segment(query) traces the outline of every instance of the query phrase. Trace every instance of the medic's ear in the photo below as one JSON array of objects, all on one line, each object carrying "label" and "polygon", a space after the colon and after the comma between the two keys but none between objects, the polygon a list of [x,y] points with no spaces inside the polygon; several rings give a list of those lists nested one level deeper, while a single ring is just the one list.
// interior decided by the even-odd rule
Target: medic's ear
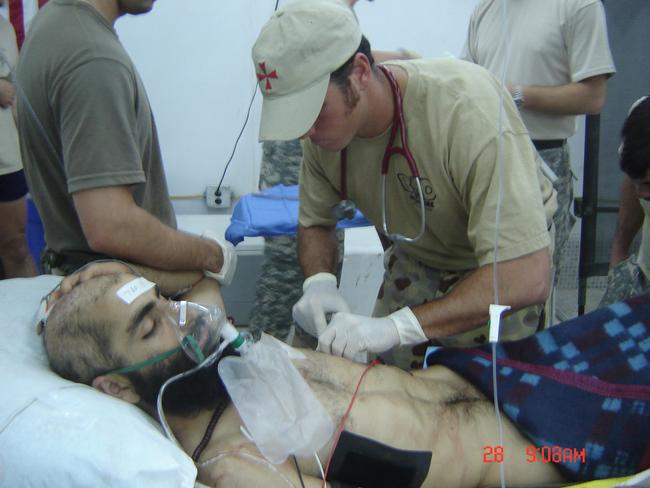
[{"label": "medic's ear", "polygon": [[132,404],[138,404],[140,400],[140,396],[136,392],[130,380],[125,376],[118,374],[108,374],[104,375],[101,375],[92,380],[92,387],[104,393]]}]

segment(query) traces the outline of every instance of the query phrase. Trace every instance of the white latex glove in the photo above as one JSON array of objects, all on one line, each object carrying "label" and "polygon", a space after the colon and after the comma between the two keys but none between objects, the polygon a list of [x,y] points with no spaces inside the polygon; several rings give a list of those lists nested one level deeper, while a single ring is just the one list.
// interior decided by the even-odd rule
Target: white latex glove
[{"label": "white latex glove", "polygon": [[334,316],[326,330],[319,337],[319,342],[317,350],[338,356],[342,356],[351,360],[360,352],[381,353],[399,345],[406,345],[422,343],[428,340],[415,316],[409,307],[405,307],[387,316],[380,318],[374,318],[348,313],[338,313]]},{"label": "white latex glove", "polygon": [[299,301],[293,306],[292,315],[295,322],[308,333],[317,338],[327,327],[326,313],[349,312],[349,306],[338,290],[336,276],[330,273],[321,272],[306,279],[303,284],[303,294]]},{"label": "white latex glove", "polygon": [[203,274],[218,281],[222,286],[228,286],[232,280],[236,269],[237,261],[237,255],[234,246],[227,240],[223,239],[214,232],[206,229],[201,235],[201,237],[213,240],[221,247],[223,256],[223,264],[221,269],[218,273],[205,270]]}]

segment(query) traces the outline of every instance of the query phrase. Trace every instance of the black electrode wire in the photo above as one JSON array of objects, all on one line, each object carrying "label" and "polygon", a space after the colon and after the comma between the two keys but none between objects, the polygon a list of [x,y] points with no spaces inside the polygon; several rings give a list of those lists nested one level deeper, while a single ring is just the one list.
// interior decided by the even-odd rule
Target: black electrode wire
[{"label": "black electrode wire", "polygon": [[291,455],[292,458],[294,462],[299,478],[301,485],[302,488],[305,488],[305,486],[301,471],[297,462],[296,456],[295,455]]},{"label": "black electrode wire", "polygon": [[[216,194],[219,194],[220,188],[222,184],[226,174],[229,166],[233,159],[239,142],[247,125],[249,118],[252,106],[257,93],[258,84],[256,83],[254,91],[249,104],[244,122],[240,131],[236,139],[231,153],[228,159],[223,171],[216,190]],[[276,0],[273,12],[277,11],[279,0]]]},{"label": "black electrode wire", "polygon": [[219,194],[220,188],[222,183],[224,179],[228,168],[233,158],[242,135],[246,127],[247,123],[249,119],[250,113],[257,91],[258,86],[256,82],[254,91],[249,104],[244,123],[237,137],[233,147],[232,151],[223,171],[219,182],[216,190],[216,194]]}]

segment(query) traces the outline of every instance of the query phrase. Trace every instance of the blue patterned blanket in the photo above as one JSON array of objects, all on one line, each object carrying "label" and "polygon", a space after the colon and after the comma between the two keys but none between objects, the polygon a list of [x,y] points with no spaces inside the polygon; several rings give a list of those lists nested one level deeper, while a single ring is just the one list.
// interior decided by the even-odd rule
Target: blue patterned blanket
[{"label": "blue patterned blanket", "polygon": [[[593,312],[566,322],[522,340],[497,345],[498,402],[501,409],[535,445],[550,453],[552,449],[570,448],[586,457],[562,455],[556,459],[558,467],[569,480],[589,480],[628,475],[650,468],[650,293]],[[493,398],[491,345],[473,349],[437,349],[427,356],[426,365],[442,364],[467,378],[489,397]]]}]

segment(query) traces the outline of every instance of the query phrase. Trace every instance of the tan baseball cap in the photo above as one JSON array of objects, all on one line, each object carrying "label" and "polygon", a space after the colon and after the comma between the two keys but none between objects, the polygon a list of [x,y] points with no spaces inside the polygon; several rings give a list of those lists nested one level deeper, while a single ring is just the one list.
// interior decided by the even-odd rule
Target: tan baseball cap
[{"label": "tan baseball cap", "polygon": [[331,73],[344,64],[358,49],[362,36],[357,20],[349,6],[339,0],[294,0],[277,11],[263,27],[252,49],[252,56],[263,100],[259,140],[289,140],[298,138],[307,132],[316,120],[323,104]]}]

